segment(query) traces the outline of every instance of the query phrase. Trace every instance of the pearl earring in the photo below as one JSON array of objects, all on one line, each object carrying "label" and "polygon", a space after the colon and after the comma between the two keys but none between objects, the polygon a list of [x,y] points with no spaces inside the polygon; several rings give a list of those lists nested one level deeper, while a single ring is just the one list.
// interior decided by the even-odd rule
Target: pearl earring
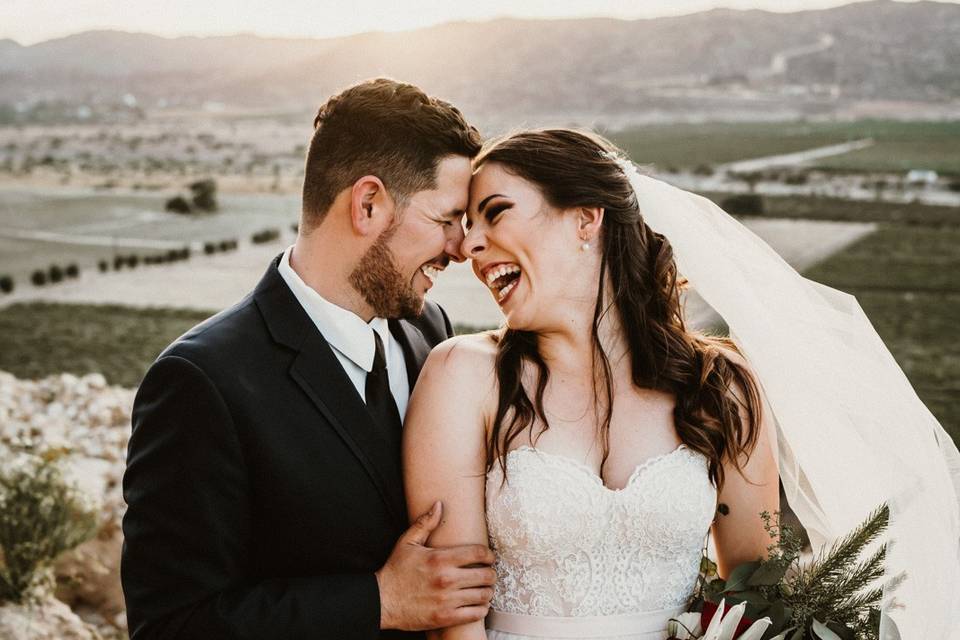
[{"label": "pearl earring", "polygon": [[586,251],[590,249],[590,244],[587,242],[583,242],[580,247],[581,252],[582,251]]}]

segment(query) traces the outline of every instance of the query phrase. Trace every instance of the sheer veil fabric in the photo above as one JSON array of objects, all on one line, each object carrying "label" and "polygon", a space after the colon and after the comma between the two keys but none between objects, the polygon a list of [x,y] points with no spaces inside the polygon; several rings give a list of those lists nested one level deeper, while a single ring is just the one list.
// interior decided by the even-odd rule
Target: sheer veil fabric
[{"label": "sheer veil fabric", "polygon": [[[644,222],[670,240],[681,275],[728,324],[730,333],[755,371],[776,421],[780,471],[789,503],[809,533],[815,552],[846,534],[883,502],[891,508],[881,638],[944,640],[957,637],[956,612],[960,610],[960,456],[953,441],[919,398],[853,296],[803,278],[762,240],[711,201],[642,174],[626,159],[615,157],[633,185]],[[897,575],[906,576],[896,588],[889,588]]]}]

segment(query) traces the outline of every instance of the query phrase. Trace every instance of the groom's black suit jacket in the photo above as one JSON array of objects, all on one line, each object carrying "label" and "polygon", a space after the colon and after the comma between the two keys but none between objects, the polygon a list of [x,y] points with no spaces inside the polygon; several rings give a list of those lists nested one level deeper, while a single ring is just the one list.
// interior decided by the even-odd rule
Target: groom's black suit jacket
[{"label": "groom's black suit jacket", "polygon": [[[336,356],[280,276],[276,259],[254,291],[238,304],[197,326],[168,347],[150,368],[136,395],[123,489],[128,508],[123,520],[124,544],[121,573],[132,640],[160,638],[233,639],[360,639],[422,637],[421,633],[379,632],[380,600],[374,571],[381,567],[408,524],[400,466],[400,452],[382,436]],[[390,329],[403,348],[411,388],[431,347],[452,334],[451,324],[439,306],[428,302],[422,316],[414,321],[390,321]]]}]

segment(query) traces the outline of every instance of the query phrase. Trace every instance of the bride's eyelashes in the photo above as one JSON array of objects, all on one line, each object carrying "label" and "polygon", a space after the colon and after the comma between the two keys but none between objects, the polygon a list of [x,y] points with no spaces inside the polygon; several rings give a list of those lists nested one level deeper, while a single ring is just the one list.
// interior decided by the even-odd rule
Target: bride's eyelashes
[{"label": "bride's eyelashes", "polygon": [[488,224],[494,224],[499,215],[513,206],[507,203],[503,203],[501,204],[493,205],[487,208],[484,214],[484,218],[487,220]]}]

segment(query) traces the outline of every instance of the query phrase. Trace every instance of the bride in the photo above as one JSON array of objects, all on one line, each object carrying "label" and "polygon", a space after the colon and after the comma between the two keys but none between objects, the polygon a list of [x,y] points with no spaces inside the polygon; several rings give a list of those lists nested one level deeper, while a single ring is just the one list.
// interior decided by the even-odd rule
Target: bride
[{"label": "bride", "polygon": [[[960,464],[956,448],[915,395],[852,298],[802,278],[713,204],[637,173],[614,146],[598,136],[567,130],[520,132],[485,147],[475,161],[463,251],[503,311],[505,329],[447,340],[430,354],[412,397],[404,428],[405,483],[410,513],[423,513],[438,499],[444,504],[444,519],[428,541],[433,546],[488,542],[496,555],[497,582],[487,621],[433,632],[443,639],[598,638],[663,639],[668,620],[683,610],[694,588],[706,535],[712,531],[721,576],[738,564],[764,557],[771,541],[758,514],[779,511],[778,474],[815,547],[846,533],[882,500],[891,504],[890,534],[899,542],[888,555],[888,572],[910,567],[900,590],[909,605],[884,616],[881,633],[899,624],[901,637],[949,637],[949,622],[928,619],[932,611],[954,611],[960,603],[957,486]],[[727,321],[736,340],[709,336],[685,326],[680,297],[682,273]]]},{"label": "bride", "polygon": [[[713,527],[721,571],[763,555],[770,542],[758,513],[779,509],[777,462],[770,419],[748,366],[731,341],[688,330],[683,324],[676,267],[669,242],[642,223],[631,185],[619,166],[603,154],[605,144],[577,132],[553,131],[517,135],[481,153],[472,185],[463,252],[503,309],[506,330],[449,340],[432,353],[420,378],[407,416],[404,465],[411,513],[419,513],[439,498],[444,504],[444,521],[429,540],[433,546],[489,542],[497,555],[498,580],[488,620],[489,637],[661,637],[668,619],[682,610],[695,584],[706,534]],[[482,624],[444,630],[442,638],[485,638]]]}]

